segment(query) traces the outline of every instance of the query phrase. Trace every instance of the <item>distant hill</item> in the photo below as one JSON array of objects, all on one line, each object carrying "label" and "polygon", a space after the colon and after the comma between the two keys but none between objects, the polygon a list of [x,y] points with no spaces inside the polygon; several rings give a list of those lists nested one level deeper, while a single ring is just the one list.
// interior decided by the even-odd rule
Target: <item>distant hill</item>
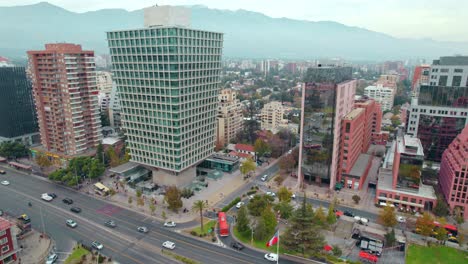
[{"label": "distant hill", "polygon": [[[328,21],[313,22],[280,18],[272,18],[259,13],[244,10],[232,11],[212,9],[202,6],[192,6],[192,23],[194,28],[225,32],[224,55],[229,57],[308,59],[323,57],[339,57],[360,60],[376,60],[406,58],[434,58],[443,55],[468,54],[468,43],[442,42],[432,40],[400,39],[381,33]],[[108,53],[105,32],[113,30],[137,28],[143,27],[143,10],[129,12],[122,9],[107,9],[83,13],[71,12],[45,2],[32,5],[8,7],[0,7],[0,40],[0,55],[9,56],[25,56],[25,51],[31,49],[42,49],[45,43],[56,42],[69,42],[82,44],[85,48],[95,50],[97,54]]]}]

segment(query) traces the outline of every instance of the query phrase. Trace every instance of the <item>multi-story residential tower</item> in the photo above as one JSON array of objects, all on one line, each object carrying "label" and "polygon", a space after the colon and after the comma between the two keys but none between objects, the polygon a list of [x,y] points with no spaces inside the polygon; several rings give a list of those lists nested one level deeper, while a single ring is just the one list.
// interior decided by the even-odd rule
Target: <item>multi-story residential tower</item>
[{"label": "multi-story residential tower", "polygon": [[304,179],[329,185],[331,189],[335,187],[339,160],[339,149],[341,133],[341,119],[353,109],[356,84],[356,80],[352,80],[352,71],[351,67],[324,67],[320,66],[308,69],[304,79],[304,86],[302,97],[302,109],[300,134],[300,151],[299,156],[300,164],[298,173],[299,185],[301,185]]},{"label": "multi-story residential tower", "polygon": [[107,36],[113,67],[113,77],[117,86],[121,109],[122,125],[127,136],[132,161],[145,165],[153,169],[154,180],[163,184],[186,184],[195,177],[195,166],[213,153],[215,143],[216,119],[220,79],[223,34],[190,28],[190,14],[188,9],[180,7],[161,6],[145,8],[145,28],[107,32]]},{"label": "multi-story residential tower", "polygon": [[280,127],[280,126],[283,122],[283,118],[284,112],[285,111],[281,102],[274,101],[269,103],[265,104],[261,111],[261,129],[264,130],[269,130],[273,133],[275,134],[279,131]]},{"label": "multi-story residential tower", "polygon": [[36,117],[32,95],[32,88],[31,83],[27,77],[25,67],[0,67],[0,124],[0,142],[5,141],[14,141],[19,140],[28,145],[33,145],[39,142],[39,130]]},{"label": "multi-story residential tower", "polygon": [[395,94],[393,89],[392,88],[383,86],[383,84],[378,84],[374,86],[369,86],[364,89],[364,95],[369,97],[373,99],[378,103],[380,104],[383,111],[391,110],[393,107]]},{"label": "multi-story residential tower", "polygon": [[439,182],[441,189],[450,208],[453,213],[459,211],[455,208],[459,208],[461,214],[465,220],[468,220],[468,147],[468,127],[467,125],[444,152],[442,158],[440,167]]},{"label": "multi-story residential tower", "polygon": [[430,69],[430,65],[421,65],[415,67],[414,72],[411,88],[413,93],[417,93],[419,91],[419,87],[422,85],[428,85],[429,83]]},{"label": "multi-story residential tower", "polygon": [[104,93],[108,96],[110,96],[111,91],[112,87],[112,76],[110,72],[104,71],[96,71],[96,77],[97,83],[96,81],[97,88],[100,92]]},{"label": "multi-story residential tower", "polygon": [[242,130],[243,124],[242,105],[237,97],[237,92],[231,89],[222,89],[218,97],[219,104],[218,108],[217,123],[217,143],[223,145],[227,144],[236,136],[238,132]]},{"label": "multi-story residential tower", "polygon": [[430,70],[429,85],[421,85],[417,94],[412,99],[409,117],[407,124],[407,134],[416,136],[420,139],[423,146],[426,159],[434,161],[440,161],[443,153],[449,145],[468,123],[468,56],[454,56],[450,57],[442,57],[438,60],[434,60]]},{"label": "multi-story residential tower", "polygon": [[33,91],[37,112],[42,145],[46,152],[51,152],[59,156],[71,156],[86,153],[96,147],[101,139],[101,126],[97,94],[94,58],[94,52],[83,50],[80,45],[60,43],[58,44],[45,44],[45,50],[33,51],[28,51],[30,72],[33,86]]}]

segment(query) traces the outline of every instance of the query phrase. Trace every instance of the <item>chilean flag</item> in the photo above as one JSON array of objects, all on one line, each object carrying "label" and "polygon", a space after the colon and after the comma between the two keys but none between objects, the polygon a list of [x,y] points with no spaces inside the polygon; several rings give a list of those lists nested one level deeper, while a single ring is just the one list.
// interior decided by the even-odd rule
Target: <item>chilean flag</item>
[{"label": "chilean flag", "polygon": [[277,242],[278,244],[279,236],[279,231],[277,231],[273,237],[266,243],[266,246],[269,247],[275,245]]}]

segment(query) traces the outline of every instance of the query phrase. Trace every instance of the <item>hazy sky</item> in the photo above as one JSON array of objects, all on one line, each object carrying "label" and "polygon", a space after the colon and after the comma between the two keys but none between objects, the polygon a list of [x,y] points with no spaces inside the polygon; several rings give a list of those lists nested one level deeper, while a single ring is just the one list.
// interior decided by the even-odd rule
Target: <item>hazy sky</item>
[{"label": "hazy sky", "polygon": [[[285,0],[163,0],[50,0],[49,2],[74,12],[83,12],[107,8],[123,8],[129,10],[134,10],[156,4],[161,5],[192,5],[197,4],[204,5],[210,8],[235,10],[242,9],[260,12],[272,17],[285,17],[289,18],[316,21],[326,20],[339,22],[347,25],[361,27],[403,38],[430,38],[438,40],[457,41],[468,41],[468,0],[462,0]],[[40,2],[36,0],[0,0],[0,6],[24,5]]]}]

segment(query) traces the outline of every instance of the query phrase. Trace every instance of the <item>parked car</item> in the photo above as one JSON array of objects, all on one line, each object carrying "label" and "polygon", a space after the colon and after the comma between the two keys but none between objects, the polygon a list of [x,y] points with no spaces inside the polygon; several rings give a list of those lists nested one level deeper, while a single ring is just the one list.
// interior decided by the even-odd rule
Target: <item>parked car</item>
[{"label": "parked car", "polygon": [[99,250],[103,249],[103,245],[97,241],[93,241],[91,245],[92,245],[92,247],[98,250]]},{"label": "parked car", "polygon": [[114,228],[116,227],[116,225],[114,221],[113,220],[109,220],[104,223],[104,224],[109,227]]},{"label": "parked car", "polygon": [[71,211],[75,213],[80,213],[81,212],[81,208],[77,207],[71,207],[70,210]]},{"label": "parked car", "polygon": [[46,264],[51,264],[55,263],[56,259],[57,261],[58,255],[54,253],[52,254],[47,257]]},{"label": "parked car", "polygon": [[406,218],[402,216],[397,216],[397,221],[401,223],[405,223],[406,222]]},{"label": "parked car", "polygon": [[42,199],[46,201],[51,201],[54,199],[50,196],[48,195],[50,194],[44,193],[41,195],[41,199]]},{"label": "parked car", "polygon": [[268,176],[269,175],[264,174],[266,175],[264,175],[261,177],[261,181],[265,182],[267,180]]},{"label": "parked car", "polygon": [[141,226],[137,228],[138,231],[142,233],[147,233],[148,232],[148,228],[143,226]]},{"label": "parked car", "polygon": [[62,201],[66,204],[71,205],[69,204],[73,204],[73,200],[69,198],[64,198]]},{"label": "parked car", "polygon": [[66,219],[66,225],[72,228],[73,228],[77,227],[77,223],[73,220],[72,219],[68,219],[67,221]]},{"label": "parked car", "polygon": [[351,211],[345,210],[344,213],[344,215],[350,217],[354,217],[355,216]]},{"label": "parked car", "polygon": [[166,227],[176,227],[176,223],[172,221],[168,221],[170,222],[165,222],[164,225]]},{"label": "parked car", "polygon": [[175,243],[174,243],[170,241],[166,241],[161,245],[164,247],[170,249],[174,249],[175,247]]},{"label": "parked car", "polygon": [[1,184],[5,186],[7,186],[11,183],[9,181],[5,180],[0,182],[2,183]]},{"label": "parked car", "polygon": [[3,170],[0,170],[0,174],[5,174],[7,173]]},{"label": "parked car", "polygon": [[240,243],[238,242],[232,242],[231,245],[234,249],[241,250],[245,247]]},{"label": "parked car", "polygon": [[291,196],[291,199],[296,199],[296,194],[294,192]]},{"label": "parked car", "polygon": [[236,208],[239,209],[246,203],[242,202],[239,202],[236,204]]},{"label": "parked car", "polygon": [[269,253],[265,254],[264,258],[271,262],[279,260],[278,259],[278,255],[273,253]]},{"label": "parked car", "polygon": [[266,195],[273,197],[274,197],[277,195],[273,192],[269,191],[265,193],[267,194]]},{"label": "parked car", "polygon": [[48,195],[54,199],[58,196],[54,193],[48,193]]}]

